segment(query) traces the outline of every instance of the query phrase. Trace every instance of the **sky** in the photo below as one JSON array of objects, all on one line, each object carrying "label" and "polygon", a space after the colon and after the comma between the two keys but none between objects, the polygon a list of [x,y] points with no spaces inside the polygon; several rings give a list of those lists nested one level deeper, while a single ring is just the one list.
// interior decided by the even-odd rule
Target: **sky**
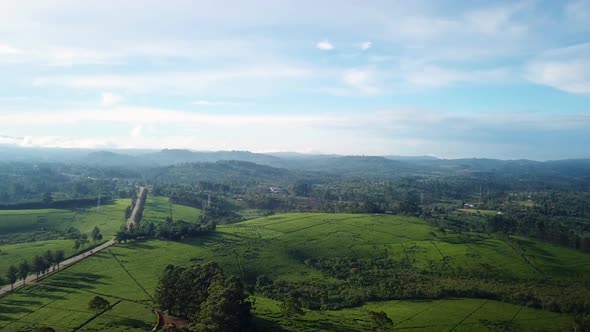
[{"label": "sky", "polygon": [[590,157],[590,0],[554,1],[413,1],[251,0],[247,1],[57,0],[0,1],[0,143],[23,146],[109,149],[120,148],[183,148],[197,150],[247,150],[257,152],[283,151],[361,155],[429,155],[444,158],[557,159]]}]

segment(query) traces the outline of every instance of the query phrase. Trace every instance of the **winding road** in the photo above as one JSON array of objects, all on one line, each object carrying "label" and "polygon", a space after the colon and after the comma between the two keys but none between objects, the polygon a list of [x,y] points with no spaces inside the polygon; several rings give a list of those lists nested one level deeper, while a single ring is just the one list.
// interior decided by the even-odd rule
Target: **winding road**
[{"label": "winding road", "polygon": [[[19,280],[13,285],[15,290],[27,284],[33,283],[36,281],[63,270],[70,266],[71,266],[90,256],[99,252],[117,243],[114,239],[113,239],[77,255],[60,262],[58,270],[57,266],[55,270],[44,274],[40,274],[38,278],[34,273],[30,275],[24,280]],[[135,206],[130,217],[127,222],[127,228],[131,223],[136,226],[139,220],[135,220],[137,213],[143,210],[145,200],[145,196],[142,200],[143,195],[147,195],[146,188],[140,187]],[[0,298],[11,292],[11,286],[10,285],[0,288]]]}]

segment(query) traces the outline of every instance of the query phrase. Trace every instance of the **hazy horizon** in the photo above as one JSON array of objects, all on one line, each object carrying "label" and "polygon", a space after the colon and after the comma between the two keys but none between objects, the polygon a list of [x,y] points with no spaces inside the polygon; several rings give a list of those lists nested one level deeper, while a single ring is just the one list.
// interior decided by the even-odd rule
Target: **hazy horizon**
[{"label": "hazy horizon", "polygon": [[590,140],[590,2],[578,0],[559,2],[525,1],[472,2],[440,1],[345,3],[333,1],[232,1],[222,4],[194,1],[105,1],[89,3],[61,0],[46,5],[30,0],[0,3],[0,143],[24,147],[51,147],[107,149],[163,149],[275,151],[351,155],[435,156],[441,158],[483,158],[549,160],[590,157],[587,145]]}]

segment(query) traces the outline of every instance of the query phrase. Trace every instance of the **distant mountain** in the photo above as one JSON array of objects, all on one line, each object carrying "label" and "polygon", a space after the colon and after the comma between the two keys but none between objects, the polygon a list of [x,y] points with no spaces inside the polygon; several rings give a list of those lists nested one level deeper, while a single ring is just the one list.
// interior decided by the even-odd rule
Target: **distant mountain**
[{"label": "distant mountain", "polygon": [[139,156],[144,161],[157,165],[170,165],[191,162],[215,162],[223,160],[233,160],[250,162],[262,165],[279,166],[285,166],[285,161],[280,158],[268,155],[254,153],[246,151],[220,151],[206,152],[175,149],[165,149],[160,151]]},{"label": "distant mountain", "polygon": [[97,152],[92,152],[85,156],[78,159],[79,160],[76,161],[93,165],[115,167],[137,167],[139,162],[139,158],[130,155],[112,152],[110,151],[95,151]]},{"label": "distant mountain", "polygon": [[230,161],[223,160],[215,162],[209,162],[187,163],[155,168],[148,170],[146,174],[153,182],[194,184],[203,181],[230,183],[266,183],[281,184],[293,178],[295,173],[289,170],[242,161],[228,160]]},{"label": "distant mountain", "polygon": [[[450,159],[439,159],[428,156],[348,156],[283,152],[264,154],[245,151],[194,151],[181,149],[147,150],[132,149],[124,150],[104,150],[49,148],[25,148],[8,144],[0,144],[0,162],[39,162],[62,163],[88,165],[98,167],[124,168],[131,170],[157,168],[188,163],[216,163],[222,161],[231,161],[246,162],[276,168],[280,168],[294,172],[307,172],[330,174],[334,176],[345,176],[375,178],[382,178],[413,175],[446,174],[450,175],[469,174],[480,177],[492,174],[496,176],[515,177],[523,179],[540,176],[557,180],[566,178],[572,181],[576,179],[586,179],[590,177],[590,159],[573,159],[542,162],[527,160],[504,160],[480,158]],[[224,166],[230,171],[230,166]]]},{"label": "distant mountain", "polygon": [[420,161],[435,160],[439,160],[441,159],[431,156],[384,156],[385,158],[393,160],[404,161]]},{"label": "distant mountain", "polygon": [[326,156],[316,157],[318,156],[305,159],[295,159],[291,160],[288,166],[289,169],[295,169],[318,172],[332,173],[344,176],[365,177],[388,177],[412,174],[420,173],[421,170],[411,163],[393,160],[384,157],[376,156],[335,156],[337,157]]}]

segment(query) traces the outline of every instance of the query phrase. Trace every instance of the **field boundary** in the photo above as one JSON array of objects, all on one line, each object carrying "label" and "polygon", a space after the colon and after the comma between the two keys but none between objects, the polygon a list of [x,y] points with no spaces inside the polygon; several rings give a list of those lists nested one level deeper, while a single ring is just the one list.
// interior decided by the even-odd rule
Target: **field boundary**
[{"label": "field boundary", "polygon": [[[28,313],[16,319],[11,321],[5,325],[1,326],[0,329],[1,330],[2,330],[12,324],[20,321],[24,318],[42,309],[59,300],[61,299],[59,298],[57,298],[47,303],[40,306]],[[69,294],[73,293],[73,289],[72,291],[66,291],[65,293]]]},{"label": "field boundary", "polygon": [[470,313],[466,316],[460,321],[450,330],[448,331],[452,331],[454,330],[466,320],[476,312],[480,310],[484,305],[488,303],[489,300],[486,299],[485,301]]},{"label": "field boundary", "polygon": [[108,308],[94,315],[89,319],[84,322],[80,325],[73,329],[72,332],[74,332],[78,331],[91,322],[95,319],[102,315],[104,313],[110,310],[116,306],[124,300],[119,300],[116,302]]},{"label": "field boundary", "polygon": [[539,272],[545,275],[550,276],[549,274],[542,270],[534,264],[519,250],[506,240],[502,239],[501,240],[514,250],[517,254],[519,254],[525,262]]},{"label": "field boundary", "polygon": [[440,301],[440,302],[426,308],[402,320],[396,324],[394,324],[394,328],[395,327],[427,311],[442,304],[446,302],[444,299]]},{"label": "field boundary", "polygon": [[122,263],[110,249],[107,250],[110,252],[113,257],[119,264],[128,275],[144,293],[152,300],[154,300],[154,299],[151,294],[150,295],[147,291],[137,280],[126,268]]}]

